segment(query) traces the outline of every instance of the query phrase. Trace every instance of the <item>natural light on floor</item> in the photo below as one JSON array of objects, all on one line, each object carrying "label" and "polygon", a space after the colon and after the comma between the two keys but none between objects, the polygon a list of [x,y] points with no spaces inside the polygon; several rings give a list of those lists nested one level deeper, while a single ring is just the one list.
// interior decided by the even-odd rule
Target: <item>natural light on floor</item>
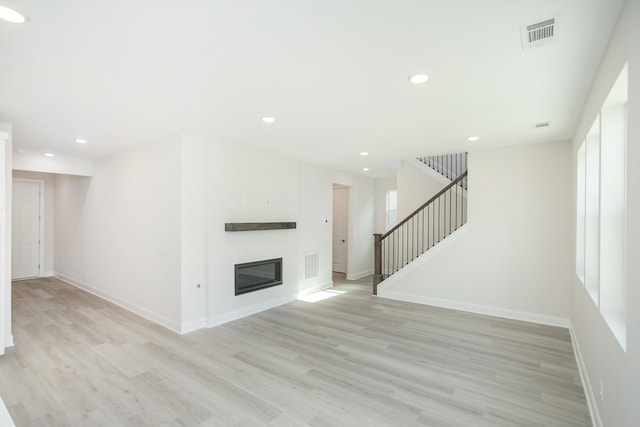
[{"label": "natural light on floor", "polygon": [[297,300],[313,303],[337,296],[346,293],[346,291],[330,290],[323,290],[317,292],[305,295],[299,295]]}]

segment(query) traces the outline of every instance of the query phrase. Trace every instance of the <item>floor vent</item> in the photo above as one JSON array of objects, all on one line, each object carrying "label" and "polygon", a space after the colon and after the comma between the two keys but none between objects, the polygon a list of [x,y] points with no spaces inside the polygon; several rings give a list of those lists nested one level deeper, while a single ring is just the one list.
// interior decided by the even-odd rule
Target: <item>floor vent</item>
[{"label": "floor vent", "polygon": [[319,256],[318,252],[313,254],[309,254],[305,255],[304,279],[306,280],[317,277],[319,274]]},{"label": "floor vent", "polygon": [[530,47],[537,47],[551,42],[557,39],[557,17],[553,17],[538,22],[527,25],[523,25],[521,28],[522,44],[524,51]]}]

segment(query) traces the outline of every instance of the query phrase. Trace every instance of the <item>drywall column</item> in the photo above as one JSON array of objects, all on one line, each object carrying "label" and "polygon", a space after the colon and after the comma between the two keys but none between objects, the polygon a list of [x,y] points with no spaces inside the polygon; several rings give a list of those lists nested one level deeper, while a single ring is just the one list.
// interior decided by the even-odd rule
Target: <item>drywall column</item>
[{"label": "drywall column", "polygon": [[207,202],[207,176],[206,165],[207,143],[206,139],[192,135],[181,135],[181,187],[180,191],[181,205],[181,325],[180,333],[186,333],[206,326],[208,299],[207,270]]}]

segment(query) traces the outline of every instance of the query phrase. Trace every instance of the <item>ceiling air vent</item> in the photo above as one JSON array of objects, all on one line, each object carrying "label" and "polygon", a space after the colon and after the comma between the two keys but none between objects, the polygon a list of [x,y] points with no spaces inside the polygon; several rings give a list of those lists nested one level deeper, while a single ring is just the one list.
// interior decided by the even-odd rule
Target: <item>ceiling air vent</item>
[{"label": "ceiling air vent", "polygon": [[548,121],[546,122],[542,122],[536,123],[533,125],[534,129],[536,129],[545,128],[550,126],[550,122]]},{"label": "ceiling air vent", "polygon": [[522,44],[524,51],[530,47],[534,47],[549,43],[557,39],[557,25],[558,17],[552,17],[541,21],[527,25],[522,25],[521,30]]}]

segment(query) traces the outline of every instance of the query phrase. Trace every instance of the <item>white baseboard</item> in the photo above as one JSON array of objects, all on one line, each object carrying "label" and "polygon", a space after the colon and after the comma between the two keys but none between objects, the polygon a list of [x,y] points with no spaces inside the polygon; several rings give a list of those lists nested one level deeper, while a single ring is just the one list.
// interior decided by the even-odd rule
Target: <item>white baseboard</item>
[{"label": "white baseboard", "polygon": [[458,301],[419,296],[386,290],[379,289],[378,297],[423,304],[462,311],[504,318],[560,327],[569,328],[570,324],[569,319],[541,314],[509,309],[497,307],[474,304]]},{"label": "white baseboard", "polygon": [[603,425],[600,416],[597,404],[596,396],[594,393],[584,361],[581,352],[578,340],[572,325],[570,325],[569,329],[571,337],[574,353],[576,356],[577,364],[590,413],[592,422],[594,427],[602,427]]},{"label": "white baseboard", "polygon": [[346,275],[346,279],[349,280],[356,280],[369,276],[373,275],[374,271],[372,268],[371,270],[367,270],[362,272],[353,273],[349,273]]},{"label": "white baseboard", "polygon": [[317,292],[326,289],[333,287],[333,281],[329,281],[327,282],[319,283],[302,289],[299,291],[298,296],[302,296]]},{"label": "white baseboard", "polygon": [[7,335],[6,334],[4,341],[5,348],[13,347],[14,346],[13,335],[11,334]]},{"label": "white baseboard", "polygon": [[97,289],[85,283],[59,273],[55,273],[54,276],[59,279],[69,284],[110,302],[136,314],[144,318],[160,325],[172,331],[180,334],[182,329],[179,323],[167,318],[166,317],[144,307],[129,302],[110,294]]},{"label": "white baseboard", "polygon": [[186,334],[206,327],[207,326],[207,322],[206,318],[201,318],[203,319],[200,319],[189,322],[182,323],[180,331],[180,334]]},{"label": "white baseboard", "polygon": [[262,303],[256,304],[237,310],[222,314],[217,316],[213,316],[208,319],[207,327],[213,327],[257,313],[297,300],[297,295],[294,295],[268,301]]},{"label": "white baseboard", "polygon": [[41,276],[41,277],[45,278],[43,277],[52,277],[54,276],[54,272],[53,271],[49,271],[47,272],[43,272]]}]

